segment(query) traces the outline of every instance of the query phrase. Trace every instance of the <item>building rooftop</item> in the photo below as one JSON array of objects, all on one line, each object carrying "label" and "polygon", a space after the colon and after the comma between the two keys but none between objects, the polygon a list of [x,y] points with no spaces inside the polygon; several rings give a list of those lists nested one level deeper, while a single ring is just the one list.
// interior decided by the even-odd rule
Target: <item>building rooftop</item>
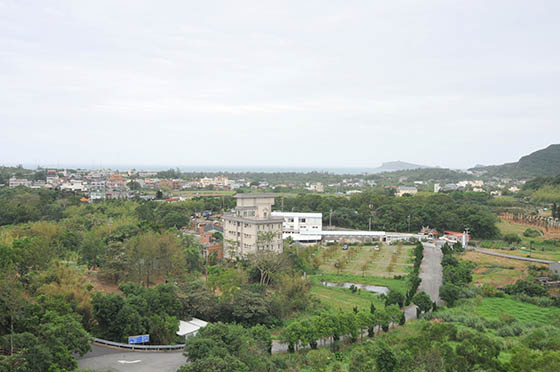
[{"label": "building rooftop", "polygon": [[259,217],[253,217],[247,218],[235,215],[236,214],[227,214],[227,213],[223,215],[223,219],[226,220],[235,221],[253,224],[261,224],[274,223],[283,222],[284,218],[279,216]]},{"label": "building rooftop", "polygon": [[176,334],[180,336],[184,336],[188,334],[190,334],[197,331],[201,328],[205,327],[208,323],[202,320],[196,318],[192,318],[190,321],[186,321],[180,320],[179,329],[176,333]]},{"label": "building rooftop", "polygon": [[241,198],[239,199],[248,198],[275,198],[277,195],[273,193],[240,193],[233,196],[236,198]]},{"label": "building rooftop", "polygon": [[318,218],[322,218],[322,213],[306,213],[296,212],[292,212],[272,211],[271,216],[293,217],[307,217],[311,218],[314,217]]}]

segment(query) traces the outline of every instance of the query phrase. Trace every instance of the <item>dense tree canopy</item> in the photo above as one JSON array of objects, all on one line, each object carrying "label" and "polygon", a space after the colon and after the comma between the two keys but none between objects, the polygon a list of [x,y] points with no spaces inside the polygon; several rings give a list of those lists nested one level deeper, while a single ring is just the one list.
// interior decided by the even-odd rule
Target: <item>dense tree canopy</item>
[{"label": "dense tree canopy", "polygon": [[[465,227],[469,227],[473,237],[488,238],[497,236],[496,217],[483,205],[489,201],[487,194],[477,193],[462,193],[419,195],[412,197],[394,197],[379,193],[366,192],[348,197],[334,196],[323,196],[315,194],[301,194],[296,197],[284,198],[284,209],[305,212],[321,212],[323,216],[323,224],[329,224],[329,216],[333,225],[347,228],[368,229],[370,216],[372,220],[372,229],[388,231],[408,231],[408,216],[410,216],[410,231],[419,231],[424,225],[441,230],[449,230],[462,231]],[[282,204],[277,201],[276,207]]]}]

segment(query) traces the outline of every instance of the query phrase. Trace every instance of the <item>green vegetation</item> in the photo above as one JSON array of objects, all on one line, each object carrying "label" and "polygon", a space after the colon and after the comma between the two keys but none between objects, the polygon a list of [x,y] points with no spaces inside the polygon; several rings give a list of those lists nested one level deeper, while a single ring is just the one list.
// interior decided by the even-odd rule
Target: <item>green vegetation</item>
[{"label": "green vegetation", "polygon": [[[443,285],[439,294],[450,307],[438,309],[424,292],[418,293],[420,264],[424,254],[423,245],[386,245],[370,244],[298,247],[287,242],[282,255],[260,252],[237,262],[205,260],[203,247],[181,229],[190,226],[192,214],[232,207],[233,199],[227,196],[199,198],[175,203],[132,201],[113,201],[83,205],[73,193],[2,188],[0,194],[0,371],[59,371],[76,369],[74,355],[87,353],[91,336],[124,342],[130,334],[150,333],[151,343],[176,343],[177,321],[195,316],[214,323],[188,342],[185,351],[191,363],[182,367],[180,372],[195,371],[438,371],[539,371],[559,367],[559,301],[534,278],[552,275],[543,267],[498,263],[473,264],[462,259],[471,259],[475,252],[462,253],[458,247],[443,246]],[[560,242],[542,238],[537,230],[501,222],[489,211],[511,202],[503,199],[493,206],[489,196],[481,193],[422,194],[398,199],[379,189],[348,197],[305,194],[284,198],[284,209],[323,212],[327,222],[332,207],[334,225],[367,229],[370,217],[373,229],[407,231],[409,217],[412,231],[426,225],[440,229],[460,230],[467,224],[475,236],[484,240],[479,244],[509,250],[514,254],[560,257]],[[321,282],[356,283],[389,287],[389,293],[385,296],[354,288],[325,287]],[[404,324],[403,307],[416,303],[424,319]],[[293,353],[270,355],[273,329],[275,338],[286,342]],[[525,280],[488,285],[506,275],[518,275]],[[484,275],[487,279],[479,289],[471,283]],[[329,348],[318,349],[321,340],[330,340]],[[551,186],[543,183],[534,190]]]},{"label": "green vegetation", "polygon": [[519,161],[514,163],[509,163],[501,165],[476,168],[477,171],[487,171],[486,176],[496,176],[516,178],[523,177],[534,177],[554,175],[560,174],[560,144],[553,144],[544,149],[539,150],[525,156],[521,157]]},{"label": "green vegetation", "polygon": [[333,287],[328,287],[320,285],[314,285],[311,290],[311,294],[323,304],[328,310],[335,311],[351,312],[356,308],[362,311],[364,311],[370,308],[371,303],[374,303],[376,307],[381,306],[383,302],[380,296],[364,290],[360,290],[354,293],[349,289]]},{"label": "green vegetation", "polygon": [[313,277],[314,280],[318,278],[321,282],[322,281],[337,283],[347,283],[345,282],[368,284],[368,285],[385,286],[391,289],[400,291],[404,291],[406,286],[406,281],[404,277],[398,279],[392,278],[374,277],[358,275],[345,274],[319,273]]},{"label": "green vegetation", "polygon": [[270,355],[272,344],[270,334],[265,327],[257,326],[250,328],[244,328],[240,325],[219,323],[215,323],[201,329],[195,337],[188,340],[185,349],[185,354],[191,362],[181,367],[178,372],[234,371],[257,371],[278,370]]},{"label": "green vegetation", "polygon": [[520,322],[527,324],[547,325],[551,323],[551,320],[560,319],[560,308],[556,307],[543,307],[510,298],[484,297],[480,303],[476,303],[476,305],[472,305],[472,311],[481,316],[487,319],[496,320],[503,316],[501,314],[506,313],[513,317]]},{"label": "green vegetation", "polygon": [[[394,197],[381,193],[366,192],[345,198],[334,196],[321,196],[313,194],[301,194],[296,197],[284,198],[284,209],[302,212],[323,212],[323,224],[329,224],[329,215],[333,225],[344,227],[368,230],[370,216],[372,220],[372,229],[388,231],[408,231],[408,216],[410,216],[410,231],[418,231],[424,226],[430,226],[439,230],[452,230],[461,231],[467,224],[471,229],[472,236],[480,238],[490,238],[498,235],[495,216],[491,214],[485,204],[490,200],[487,194],[479,193],[463,193],[418,195],[410,197]],[[277,201],[276,207],[282,204]]]},{"label": "green vegetation", "polygon": [[407,269],[411,266],[408,262],[411,250],[411,246],[403,246],[402,244],[395,246],[389,246],[381,244],[374,245],[350,245],[347,250],[343,250],[341,245],[332,245],[322,250],[317,257],[320,270],[325,273],[331,273],[381,277],[391,277],[405,275]]}]

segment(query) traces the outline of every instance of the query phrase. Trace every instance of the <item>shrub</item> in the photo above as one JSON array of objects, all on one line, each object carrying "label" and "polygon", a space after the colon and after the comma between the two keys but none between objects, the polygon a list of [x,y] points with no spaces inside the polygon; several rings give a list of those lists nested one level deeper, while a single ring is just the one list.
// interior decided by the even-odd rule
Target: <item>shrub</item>
[{"label": "shrub", "polygon": [[528,228],[524,231],[523,236],[528,237],[538,237],[542,235],[542,232],[536,229],[530,228]]},{"label": "shrub", "polygon": [[519,243],[521,242],[521,239],[518,234],[513,233],[509,233],[509,234],[504,235],[503,240],[508,243],[510,244]]}]

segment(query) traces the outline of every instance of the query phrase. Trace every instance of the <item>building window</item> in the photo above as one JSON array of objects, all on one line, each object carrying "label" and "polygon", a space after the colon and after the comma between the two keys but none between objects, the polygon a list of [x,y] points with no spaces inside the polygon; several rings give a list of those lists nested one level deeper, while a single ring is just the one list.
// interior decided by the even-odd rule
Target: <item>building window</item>
[{"label": "building window", "polygon": [[301,218],[300,221],[300,223],[305,223],[306,222],[306,218]]}]

